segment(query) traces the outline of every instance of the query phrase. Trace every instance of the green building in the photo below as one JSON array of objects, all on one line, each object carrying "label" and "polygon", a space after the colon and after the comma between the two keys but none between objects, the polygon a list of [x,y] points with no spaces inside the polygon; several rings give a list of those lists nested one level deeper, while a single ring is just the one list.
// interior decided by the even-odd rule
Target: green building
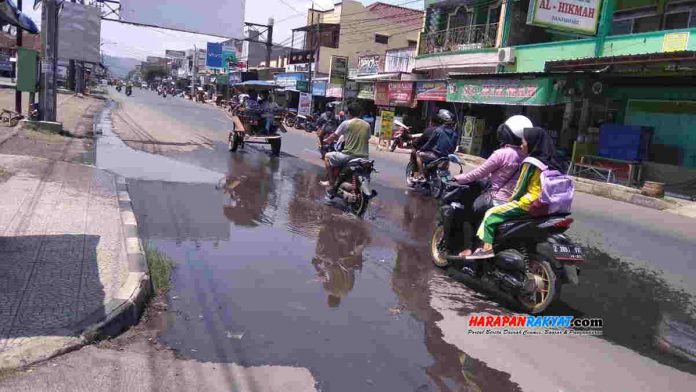
[{"label": "green building", "polygon": [[648,160],[642,163],[642,178],[634,178],[634,185],[646,180],[666,182],[670,191],[696,197],[696,26],[696,0],[426,0],[426,14],[414,70],[426,79],[447,80],[447,102],[461,106],[460,113],[485,120],[482,137],[485,151],[486,137],[507,116],[520,113],[549,129],[556,138],[559,150],[576,157],[596,154],[597,128],[606,123],[651,127],[653,134]]}]

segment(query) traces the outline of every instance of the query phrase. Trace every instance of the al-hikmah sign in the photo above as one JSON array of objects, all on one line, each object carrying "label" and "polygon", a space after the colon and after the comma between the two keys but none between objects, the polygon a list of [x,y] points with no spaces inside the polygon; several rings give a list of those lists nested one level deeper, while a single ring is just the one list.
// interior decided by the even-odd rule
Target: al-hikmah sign
[{"label": "al-hikmah sign", "polygon": [[596,34],[602,0],[530,0],[527,24],[550,28],[554,29],[590,35]]}]

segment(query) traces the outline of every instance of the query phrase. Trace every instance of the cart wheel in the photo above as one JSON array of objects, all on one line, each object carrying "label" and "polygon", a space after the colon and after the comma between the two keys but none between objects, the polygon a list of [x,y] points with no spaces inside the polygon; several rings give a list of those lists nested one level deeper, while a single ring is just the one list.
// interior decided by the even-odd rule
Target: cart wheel
[{"label": "cart wheel", "polygon": [[273,156],[277,157],[280,155],[281,145],[281,139],[276,139],[269,141],[269,143],[271,147],[271,152]]},{"label": "cart wheel", "polygon": [[231,138],[229,142],[229,150],[232,152],[236,152],[239,147],[241,143],[240,137],[236,132],[232,132]]}]

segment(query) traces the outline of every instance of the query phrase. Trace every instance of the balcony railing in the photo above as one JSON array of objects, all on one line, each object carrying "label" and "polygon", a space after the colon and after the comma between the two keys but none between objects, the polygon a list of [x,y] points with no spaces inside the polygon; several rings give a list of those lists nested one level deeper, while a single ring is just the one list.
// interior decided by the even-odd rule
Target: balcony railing
[{"label": "balcony railing", "polygon": [[419,55],[429,54],[443,52],[448,52],[479,48],[491,47],[495,46],[498,24],[495,23],[491,24],[466,26],[428,33],[421,33]]}]

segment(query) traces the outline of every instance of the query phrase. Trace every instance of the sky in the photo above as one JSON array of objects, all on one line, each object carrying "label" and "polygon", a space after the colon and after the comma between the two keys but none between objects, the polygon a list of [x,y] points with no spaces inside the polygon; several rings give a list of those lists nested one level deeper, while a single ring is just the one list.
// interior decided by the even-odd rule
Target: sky
[{"label": "sky", "polygon": [[[163,56],[165,49],[176,50],[192,49],[194,45],[205,48],[206,42],[221,42],[221,38],[162,29],[133,26],[116,22],[102,21],[102,51],[106,54],[114,56],[135,58],[143,60],[148,56]],[[246,0],[245,21],[262,24],[266,24],[271,16],[275,20],[273,41],[277,44],[284,44],[290,41],[292,29],[304,25],[307,11],[312,5],[312,0]],[[422,9],[424,0],[382,0],[382,2]],[[24,11],[40,26],[41,9],[34,11],[30,5],[24,5]],[[320,9],[328,9],[333,7],[334,0],[314,0],[315,8]],[[363,4],[368,5],[376,0],[361,0]],[[29,0],[24,3],[34,3]]]}]

